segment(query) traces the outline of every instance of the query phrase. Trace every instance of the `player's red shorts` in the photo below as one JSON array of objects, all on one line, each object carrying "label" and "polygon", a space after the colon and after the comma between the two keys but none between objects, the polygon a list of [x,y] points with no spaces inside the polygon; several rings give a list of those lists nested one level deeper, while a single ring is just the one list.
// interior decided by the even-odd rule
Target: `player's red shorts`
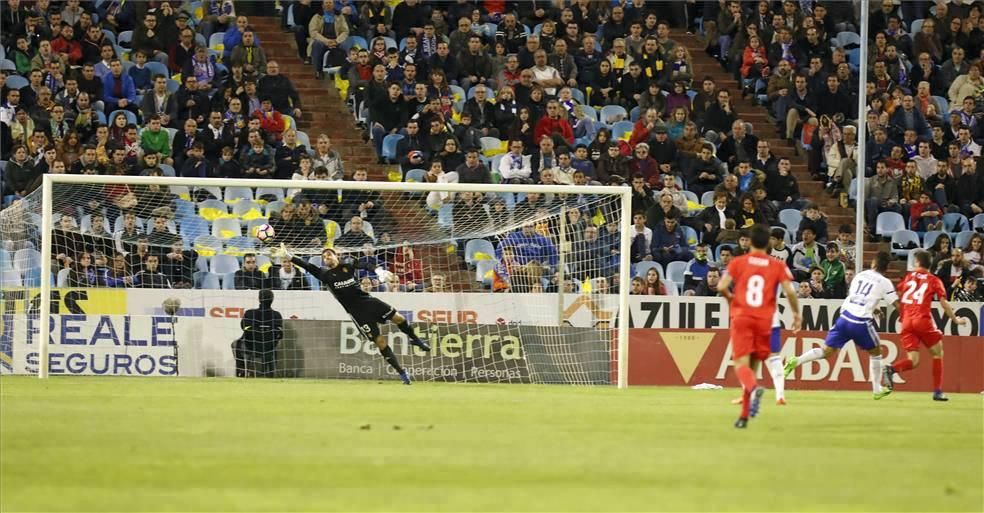
[{"label": "player's red shorts", "polygon": [[770,342],[772,327],[772,318],[760,319],[744,316],[746,317],[732,318],[730,331],[733,354],[733,360],[748,355],[760,361],[766,360],[770,353]]},{"label": "player's red shorts", "polygon": [[943,334],[938,328],[933,320],[925,318],[915,318],[911,320],[907,319],[904,320],[902,326],[901,341],[906,352],[918,351],[921,344],[929,348],[934,346],[942,340]]}]

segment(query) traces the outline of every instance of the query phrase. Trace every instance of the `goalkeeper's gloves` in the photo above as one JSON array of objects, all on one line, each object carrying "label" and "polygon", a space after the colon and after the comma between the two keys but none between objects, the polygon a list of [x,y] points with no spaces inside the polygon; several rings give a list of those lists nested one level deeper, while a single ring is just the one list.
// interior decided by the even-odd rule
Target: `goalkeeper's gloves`
[{"label": "goalkeeper's gloves", "polygon": [[271,255],[276,258],[287,259],[289,260],[293,258],[294,254],[290,253],[285,244],[281,243],[278,247],[274,247],[271,251]]},{"label": "goalkeeper's gloves", "polygon": [[387,282],[393,273],[381,267],[376,267],[375,272],[376,276],[379,278],[380,282]]}]

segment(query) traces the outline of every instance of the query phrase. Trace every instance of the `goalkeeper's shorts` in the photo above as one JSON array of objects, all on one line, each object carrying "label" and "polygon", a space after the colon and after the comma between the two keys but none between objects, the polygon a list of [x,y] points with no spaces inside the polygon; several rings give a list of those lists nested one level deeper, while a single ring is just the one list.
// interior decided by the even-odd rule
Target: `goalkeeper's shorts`
[{"label": "goalkeeper's shorts", "polygon": [[373,341],[380,335],[379,324],[389,321],[396,313],[396,309],[384,302],[376,298],[370,297],[369,298],[361,299],[356,303],[350,306],[347,310],[352,316],[363,335]]}]

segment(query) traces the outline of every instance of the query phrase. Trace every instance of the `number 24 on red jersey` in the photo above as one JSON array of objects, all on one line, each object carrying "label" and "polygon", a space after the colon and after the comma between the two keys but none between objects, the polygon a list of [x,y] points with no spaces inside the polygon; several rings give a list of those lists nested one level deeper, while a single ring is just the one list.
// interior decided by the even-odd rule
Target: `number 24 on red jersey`
[{"label": "number 24 on red jersey", "polygon": [[946,298],[946,292],[942,281],[934,275],[924,272],[912,271],[905,276],[898,286],[903,318],[931,318],[931,302],[939,298]]}]

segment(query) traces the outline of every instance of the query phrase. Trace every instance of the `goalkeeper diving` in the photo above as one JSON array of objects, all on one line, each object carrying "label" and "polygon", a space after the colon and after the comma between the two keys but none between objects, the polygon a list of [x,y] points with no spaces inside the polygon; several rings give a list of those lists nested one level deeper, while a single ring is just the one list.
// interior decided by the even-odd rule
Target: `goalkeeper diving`
[{"label": "goalkeeper diving", "polygon": [[274,257],[287,258],[294,264],[304,269],[328,287],[336,299],[351,317],[362,334],[376,344],[387,363],[397,371],[403,383],[409,385],[411,380],[380,332],[378,324],[388,322],[394,323],[400,331],[407,335],[410,344],[426,351],[430,351],[430,345],[416,335],[407,319],[397,312],[395,308],[363,291],[355,274],[355,269],[373,270],[381,281],[386,281],[392,273],[380,267],[371,269],[354,261],[342,262],[340,256],[334,249],[326,248],[322,251],[322,261],[325,267],[319,267],[291,254],[283,243],[279,248],[274,248],[271,253]]}]

